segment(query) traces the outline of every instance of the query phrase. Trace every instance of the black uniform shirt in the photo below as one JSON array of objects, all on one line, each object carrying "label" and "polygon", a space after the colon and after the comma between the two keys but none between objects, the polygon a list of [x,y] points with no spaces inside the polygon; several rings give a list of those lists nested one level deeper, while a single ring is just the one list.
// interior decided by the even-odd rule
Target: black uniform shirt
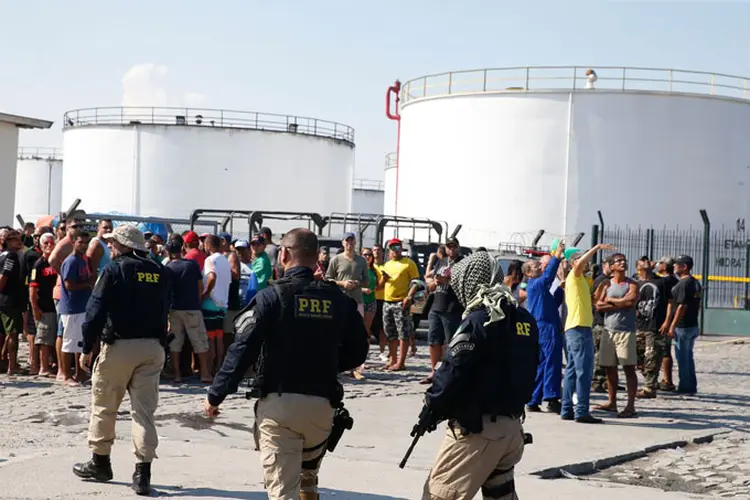
[{"label": "black uniform shirt", "polygon": [[[220,405],[227,395],[236,392],[239,384],[250,366],[258,360],[263,344],[272,335],[278,335],[276,328],[280,318],[282,305],[278,294],[272,285],[258,292],[248,306],[237,318],[235,342],[230,346],[220,370],[216,375],[207,395],[209,403],[215,406]],[[369,347],[363,321],[356,308],[356,303],[337,289],[333,292],[341,295],[341,299],[348,307],[343,327],[345,331],[341,338],[338,357],[340,371],[347,371],[355,368],[365,361]],[[285,279],[300,279],[313,283],[313,270],[306,267],[295,267],[285,271]]]},{"label": "black uniform shirt", "polygon": [[83,353],[89,353],[105,328],[117,338],[129,339],[140,338],[154,338],[161,339],[166,335],[167,321],[171,298],[171,273],[169,269],[151,259],[138,256],[133,253],[128,253],[117,257],[104,267],[87,305],[85,321],[83,325]]}]

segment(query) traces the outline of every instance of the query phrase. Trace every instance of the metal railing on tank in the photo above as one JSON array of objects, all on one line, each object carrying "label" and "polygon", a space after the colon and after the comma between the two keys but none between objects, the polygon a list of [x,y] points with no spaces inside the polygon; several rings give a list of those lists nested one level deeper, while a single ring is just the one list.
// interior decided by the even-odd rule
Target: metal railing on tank
[{"label": "metal railing on tank", "polygon": [[335,139],[354,144],[354,128],[343,124],[314,118],[267,113],[213,109],[162,107],[100,107],[72,110],[64,113],[63,130],[78,127],[104,125],[161,125],[214,127],[283,132]]},{"label": "metal railing on tank", "polygon": [[[526,92],[530,91],[571,90],[643,91],[696,94],[739,99],[748,99],[749,78],[718,73],[671,69],[636,67],[590,66],[528,66],[466,70],[428,75],[410,80],[402,85],[401,104],[425,98],[449,95],[470,94],[488,92]],[[592,90],[587,88],[589,81],[588,70],[596,72]]]},{"label": "metal railing on tank", "polygon": [[61,148],[51,147],[18,147],[17,158],[18,159],[47,160],[62,160],[63,156],[63,152]]},{"label": "metal railing on tank", "polygon": [[384,181],[365,179],[355,179],[353,182],[353,189],[380,191],[384,190]]}]

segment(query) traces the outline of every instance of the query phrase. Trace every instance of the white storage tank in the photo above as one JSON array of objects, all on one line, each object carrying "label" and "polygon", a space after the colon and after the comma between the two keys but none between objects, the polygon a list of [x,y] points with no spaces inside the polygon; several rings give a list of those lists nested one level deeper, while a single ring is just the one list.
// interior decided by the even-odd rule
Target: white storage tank
[{"label": "white storage tank", "polygon": [[352,195],[352,204],[349,212],[353,213],[368,214],[374,214],[376,215],[383,214],[384,204],[384,185],[383,181],[364,179],[355,179],[353,184]]},{"label": "white storage tank", "polygon": [[348,211],[351,203],[354,162],[354,130],[348,126],[324,120],[283,115],[217,110],[164,108],[92,108],[66,112],[64,119],[65,170],[63,175],[62,204],[70,204],[77,198],[82,199],[81,208],[89,212],[115,211],[137,215],[187,218],[194,209],[234,209],[315,212],[323,214]]},{"label": "white storage tank", "polygon": [[59,212],[61,208],[63,165],[62,151],[58,148],[46,147],[20,147],[18,153],[16,175],[14,215],[20,215],[27,222],[34,222],[41,217]]},{"label": "white storage tank", "polygon": [[384,205],[383,214],[388,215],[395,215],[396,185],[396,153],[389,153],[385,159],[384,182]]},{"label": "white storage tank", "polygon": [[[401,117],[398,194],[398,214],[447,220],[451,227],[464,224],[459,237],[464,245],[493,247],[500,242],[530,243],[541,228],[547,231],[541,243],[585,231],[587,241],[600,209],[606,225],[652,226],[701,226],[699,209],[706,209],[714,227],[750,216],[750,141],[746,140],[750,124],[747,78],[687,71],[613,67],[525,67],[456,72],[417,78],[402,85],[400,97]],[[386,210],[393,194],[386,173]],[[445,193],[445,196],[425,196],[429,193]]]}]

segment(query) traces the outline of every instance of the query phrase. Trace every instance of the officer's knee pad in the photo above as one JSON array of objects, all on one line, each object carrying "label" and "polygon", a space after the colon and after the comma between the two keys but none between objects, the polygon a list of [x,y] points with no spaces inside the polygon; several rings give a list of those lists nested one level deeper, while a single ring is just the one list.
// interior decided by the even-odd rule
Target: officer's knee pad
[{"label": "officer's knee pad", "polygon": [[301,479],[301,491],[309,493],[317,493],[317,489],[318,481],[317,477],[304,477],[304,475]]}]

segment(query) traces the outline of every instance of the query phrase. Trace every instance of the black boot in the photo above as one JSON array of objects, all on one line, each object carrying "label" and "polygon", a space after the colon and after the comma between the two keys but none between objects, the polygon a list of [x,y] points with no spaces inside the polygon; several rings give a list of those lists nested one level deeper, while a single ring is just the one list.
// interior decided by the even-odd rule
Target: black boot
[{"label": "black boot", "polygon": [[113,478],[113,474],[111,466],[110,457],[107,455],[100,455],[94,454],[91,460],[85,463],[78,463],[73,466],[73,471],[76,476],[85,479],[91,479],[97,481],[108,481]]},{"label": "black boot", "polygon": [[151,490],[150,486],[151,472],[151,463],[138,463],[135,467],[135,471],[133,475],[133,480],[132,487],[136,494],[143,496],[150,495]]}]

